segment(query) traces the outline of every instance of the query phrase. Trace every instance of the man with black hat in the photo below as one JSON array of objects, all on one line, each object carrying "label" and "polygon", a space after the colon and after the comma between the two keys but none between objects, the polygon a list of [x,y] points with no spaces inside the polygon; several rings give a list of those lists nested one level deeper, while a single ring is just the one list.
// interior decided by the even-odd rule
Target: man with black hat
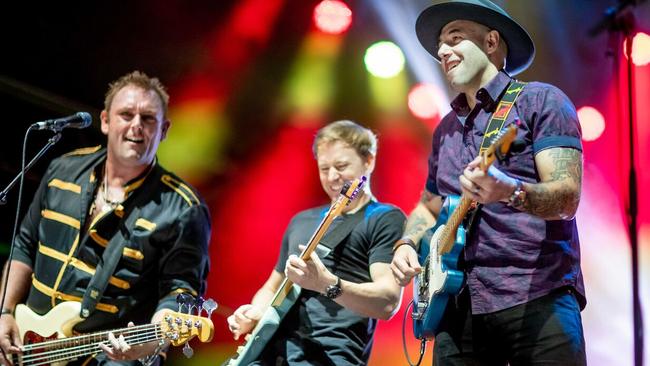
[{"label": "man with black hat", "polygon": [[[397,282],[404,286],[416,275],[422,271],[416,249],[426,230],[434,225],[442,209],[443,197],[461,194],[481,204],[467,235],[464,251],[460,257],[465,280],[458,293],[451,297],[435,330],[435,360],[437,365],[487,364],[492,365],[524,365],[542,362],[546,365],[586,365],[585,348],[580,313],[586,302],[580,263],[579,243],[575,219],[581,191],[582,169],[581,133],[575,108],[565,94],[555,87],[537,82],[523,83],[511,78],[531,65],[535,51],[533,42],[527,32],[502,9],[488,0],[453,0],[431,6],[421,13],[416,24],[416,32],[421,43],[441,64],[443,72],[453,89],[460,93],[452,103],[452,111],[442,119],[433,136],[426,187],[420,200],[408,219],[404,237],[395,244],[395,254],[391,267]],[[480,168],[479,153],[497,130],[515,124],[519,150],[503,161],[496,161],[486,172]]]}]

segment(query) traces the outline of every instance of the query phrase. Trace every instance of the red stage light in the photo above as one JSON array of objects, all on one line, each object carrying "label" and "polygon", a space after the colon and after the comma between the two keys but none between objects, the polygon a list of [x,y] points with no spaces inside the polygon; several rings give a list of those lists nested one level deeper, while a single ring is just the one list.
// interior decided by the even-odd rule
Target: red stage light
[{"label": "red stage light", "polygon": [[[632,57],[633,63],[637,66],[644,66],[650,63],[650,35],[642,32],[638,32],[633,38],[632,43]],[[624,42],[624,54],[627,59],[627,43]]]},{"label": "red stage light", "polygon": [[442,92],[434,84],[421,83],[414,86],[408,94],[408,106],[413,115],[421,119],[429,120],[439,116],[439,111],[438,104],[441,97],[442,99]]},{"label": "red stage light", "polygon": [[585,141],[593,141],[599,138],[602,134],[605,128],[605,120],[602,114],[596,109],[592,107],[588,106],[584,106],[577,111],[579,120],[582,130],[582,139]]},{"label": "red stage light", "polygon": [[322,0],[314,9],[313,16],[316,27],[323,32],[331,34],[339,34],[344,32],[349,29],[352,21],[352,12],[348,6],[344,2],[336,0]]}]

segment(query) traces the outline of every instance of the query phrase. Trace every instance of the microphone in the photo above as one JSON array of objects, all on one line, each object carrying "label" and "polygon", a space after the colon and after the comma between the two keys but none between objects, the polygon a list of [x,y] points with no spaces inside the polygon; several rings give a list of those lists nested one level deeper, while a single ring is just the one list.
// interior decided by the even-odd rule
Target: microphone
[{"label": "microphone", "polygon": [[68,127],[75,128],[85,128],[90,126],[92,122],[92,118],[90,114],[86,112],[79,112],[73,115],[61,118],[47,120],[34,123],[31,127],[36,130],[42,130],[47,129],[55,131],[59,131],[64,128]]}]

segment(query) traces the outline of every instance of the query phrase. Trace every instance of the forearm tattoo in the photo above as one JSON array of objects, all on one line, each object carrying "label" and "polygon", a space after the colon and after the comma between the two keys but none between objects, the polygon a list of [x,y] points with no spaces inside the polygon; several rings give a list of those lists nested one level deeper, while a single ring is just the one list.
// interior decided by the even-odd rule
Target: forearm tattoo
[{"label": "forearm tattoo", "polygon": [[414,213],[409,219],[406,224],[406,227],[404,232],[404,236],[413,237],[419,237],[422,232],[429,228],[426,218],[421,215]]},{"label": "forearm tattoo", "polygon": [[[413,238],[418,238],[431,226],[430,219],[418,212],[413,212],[410,216],[406,223],[404,235]],[[421,196],[420,201],[426,207],[428,203],[436,199],[440,199],[439,197],[431,193],[426,190],[424,190]]]},{"label": "forearm tattoo", "polygon": [[528,186],[529,191],[522,210],[547,219],[571,219],[575,213],[579,202],[582,179],[582,155],[580,151],[568,148],[563,148],[549,153],[553,163],[554,169],[551,173],[551,181]]}]

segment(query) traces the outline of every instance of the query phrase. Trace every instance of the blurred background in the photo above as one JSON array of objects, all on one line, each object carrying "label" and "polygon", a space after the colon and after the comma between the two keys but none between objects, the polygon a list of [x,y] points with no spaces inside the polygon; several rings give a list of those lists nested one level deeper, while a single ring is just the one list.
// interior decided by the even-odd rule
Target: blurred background
[{"label": "blurred background", "polygon": [[[295,212],[328,201],[320,186],[310,147],[316,129],[333,120],[352,119],[374,130],[380,138],[378,161],[373,180],[373,191],[380,200],[394,203],[409,213],[424,186],[431,133],[453,98],[439,72],[439,66],[418,43],[414,30],[415,17],[431,2],[423,0],[361,0],[327,1],[314,0],[164,1],[145,0],[125,2],[20,2],[0,14],[0,127],[0,187],[6,186],[20,169],[24,132],[31,123],[88,110],[94,117],[93,127],[83,130],[66,129],[60,142],[26,174],[21,216],[51,158],[73,149],[105,143],[98,124],[107,83],[134,69],[159,77],[171,93],[170,113],[173,127],[159,151],[160,162],[196,186],[211,208],[213,227],[208,295],[221,305],[213,317],[216,337],[208,344],[191,343],[196,355],[187,361],[178,349],[171,353],[170,365],[220,365],[238,346],[230,336],[224,319],[238,306],[249,301],[274,267],[283,230]],[[616,0],[496,0],[530,32],[538,50],[534,64],[518,78],[557,84],[576,103],[584,134],[585,178],[578,218],[588,305],[582,314],[586,336],[588,359],[590,365],[633,365],[633,332],[630,241],[627,229],[629,150],[628,99],[623,42],[619,34],[603,31],[593,36],[587,35]],[[650,153],[650,4],[642,1],[625,1],[635,18],[633,109],[639,191],[639,252],[641,300],[646,311],[650,302],[650,217],[648,188],[650,177],[645,165]],[[411,297],[411,288],[406,288],[401,311],[391,320],[379,324],[370,365],[406,365],[401,343],[403,311]],[[18,198],[17,186],[0,209],[0,256],[6,261]],[[31,135],[25,150],[30,158],[45,144],[52,133],[41,131]],[[414,358],[419,346],[407,334],[409,350]],[[650,366],[650,348],[646,339],[646,364]],[[431,363],[429,346],[424,364]]]}]

